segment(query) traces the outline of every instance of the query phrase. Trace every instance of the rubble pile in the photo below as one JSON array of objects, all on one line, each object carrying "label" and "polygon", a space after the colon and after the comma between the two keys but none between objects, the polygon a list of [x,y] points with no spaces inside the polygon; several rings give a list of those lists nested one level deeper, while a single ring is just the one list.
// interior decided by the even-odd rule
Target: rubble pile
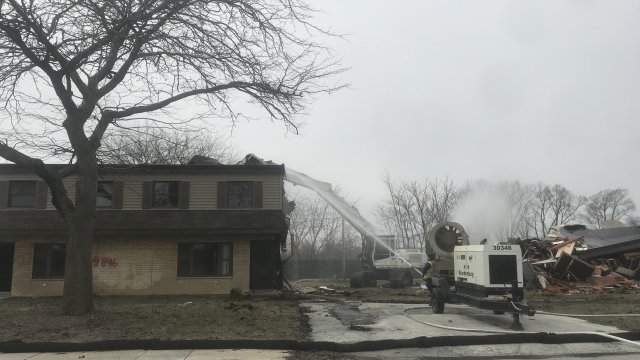
[{"label": "rubble pile", "polygon": [[640,291],[640,251],[627,251],[622,246],[618,252],[613,252],[604,257],[594,257],[592,252],[586,251],[590,248],[585,244],[583,236],[573,238],[557,237],[538,239],[528,239],[519,241],[523,254],[523,269],[526,287],[554,293],[592,293]]}]

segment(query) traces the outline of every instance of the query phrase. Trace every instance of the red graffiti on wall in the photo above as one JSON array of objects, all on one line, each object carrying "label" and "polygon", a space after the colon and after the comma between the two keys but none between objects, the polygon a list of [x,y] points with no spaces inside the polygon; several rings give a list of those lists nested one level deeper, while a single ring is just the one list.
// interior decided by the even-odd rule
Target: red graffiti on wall
[{"label": "red graffiti on wall", "polygon": [[119,265],[118,264],[115,258],[109,257],[102,257],[94,256],[92,261],[95,268],[99,266],[104,267],[116,267]]}]

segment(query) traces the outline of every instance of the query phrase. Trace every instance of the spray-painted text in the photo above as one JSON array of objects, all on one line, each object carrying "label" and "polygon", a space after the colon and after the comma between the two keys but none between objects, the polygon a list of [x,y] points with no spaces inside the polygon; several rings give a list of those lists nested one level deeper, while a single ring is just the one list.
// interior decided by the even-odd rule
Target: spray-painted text
[{"label": "spray-painted text", "polygon": [[99,266],[104,267],[116,267],[119,265],[118,264],[115,258],[109,257],[101,257],[95,256],[92,261],[95,268]]}]

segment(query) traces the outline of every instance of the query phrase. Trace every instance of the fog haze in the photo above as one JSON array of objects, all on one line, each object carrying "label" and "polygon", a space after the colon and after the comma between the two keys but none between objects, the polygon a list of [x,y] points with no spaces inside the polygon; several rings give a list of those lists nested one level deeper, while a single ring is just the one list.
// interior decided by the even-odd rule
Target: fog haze
[{"label": "fog haze", "polygon": [[287,134],[284,128],[267,120],[240,122],[233,130],[232,139],[243,152],[251,152],[317,178],[340,186],[346,196],[355,201],[368,219],[373,220],[373,207],[385,196],[381,176],[385,172],[398,179],[450,178],[459,183],[472,179],[537,181],[562,184],[575,193],[589,195],[605,188],[628,188],[636,203],[640,203],[640,167],[636,166],[640,125],[636,118],[640,108],[637,100],[640,94],[640,47],[636,36],[640,31],[640,3],[631,1],[388,1],[318,0],[311,3],[322,12],[317,19],[321,26],[346,35],[345,39],[331,38],[328,44],[349,70],[341,77],[351,88],[315,99],[307,114],[298,118],[303,124],[299,135]]}]

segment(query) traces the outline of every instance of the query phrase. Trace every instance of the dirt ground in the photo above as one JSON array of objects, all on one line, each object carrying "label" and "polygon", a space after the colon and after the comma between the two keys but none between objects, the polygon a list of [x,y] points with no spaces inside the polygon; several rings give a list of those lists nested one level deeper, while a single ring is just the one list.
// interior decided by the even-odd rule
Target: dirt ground
[{"label": "dirt ground", "polygon": [[[0,300],[0,341],[21,340],[26,342],[47,341],[62,341],[81,342],[110,339],[291,339],[304,340],[308,338],[309,328],[306,317],[298,306],[299,300],[316,298],[337,302],[345,300],[371,302],[426,303],[427,295],[419,286],[403,289],[393,289],[382,281],[377,288],[351,289],[345,280],[299,280],[293,284],[303,295],[299,296],[290,294],[279,299],[262,299],[232,298],[228,295],[222,296],[146,296],[96,297],[94,314],[79,316],[61,316],[61,298],[9,298]],[[526,293],[527,301],[540,311],[575,314],[640,314],[640,291],[629,293],[603,294],[558,294],[531,292]],[[600,324],[613,325],[627,331],[640,331],[640,317],[589,318],[585,319]],[[334,354],[314,353],[313,359],[332,359]],[[318,290],[318,286],[327,286],[328,290]],[[313,356],[308,352],[299,356]]]},{"label": "dirt ground", "polygon": [[176,296],[166,297],[136,296],[122,297],[96,297],[95,302],[95,310],[91,315],[75,316],[61,316],[61,298],[9,298],[0,300],[0,341],[21,340],[25,342],[49,341],[81,342],[110,339],[291,339],[305,339],[309,329],[304,315],[300,312],[297,301],[276,299],[232,299],[228,296]]}]

